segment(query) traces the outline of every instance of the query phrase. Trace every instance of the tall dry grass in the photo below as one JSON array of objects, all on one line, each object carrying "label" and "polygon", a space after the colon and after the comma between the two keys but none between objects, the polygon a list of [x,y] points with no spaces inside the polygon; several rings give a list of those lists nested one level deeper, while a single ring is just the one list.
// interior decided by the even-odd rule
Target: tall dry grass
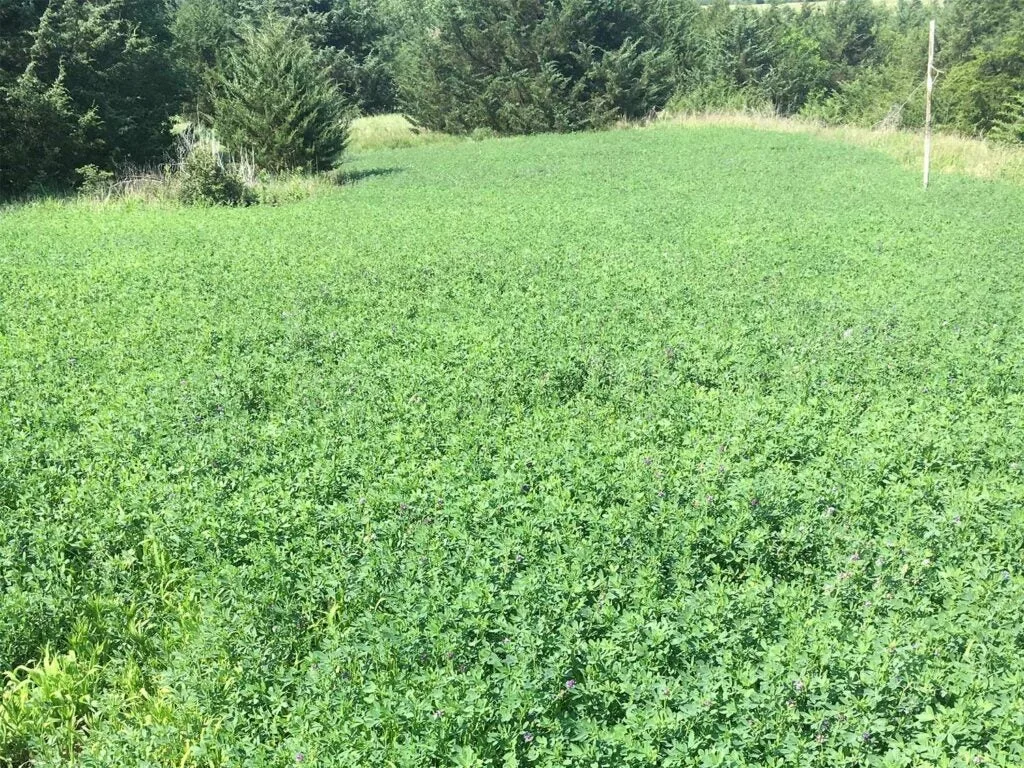
[{"label": "tall dry grass", "polygon": [[416,125],[402,114],[388,114],[356,118],[350,126],[348,149],[354,152],[361,152],[379,149],[393,149],[435,144],[452,143],[459,140],[450,135],[429,130]]}]

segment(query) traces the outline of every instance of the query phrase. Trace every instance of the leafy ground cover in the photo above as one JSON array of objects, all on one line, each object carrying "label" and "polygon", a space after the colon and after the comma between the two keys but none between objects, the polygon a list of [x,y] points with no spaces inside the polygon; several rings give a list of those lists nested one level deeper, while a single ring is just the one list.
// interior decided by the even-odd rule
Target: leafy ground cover
[{"label": "leafy ground cover", "polygon": [[3,211],[0,226],[0,668],[11,671],[0,702],[0,763],[108,765],[811,766],[1017,765],[1024,761],[1022,510],[1024,495],[1024,302],[1020,187],[942,175],[926,196],[916,176],[882,155],[806,136],[717,127],[664,129],[460,143],[362,154],[352,184],[292,205],[246,209],[37,205]]},{"label": "leafy ground cover", "polygon": [[[674,124],[696,126],[719,126],[755,128],[772,132],[801,132],[844,143],[858,145],[890,156],[909,170],[921,172],[923,156],[923,134],[919,131],[872,129],[849,126],[829,126],[810,120],[799,118],[780,118],[770,114],[724,112],[697,114],[664,114],[658,118]],[[1024,184],[1024,146],[1009,145],[945,132],[933,134],[932,169],[939,172],[999,180],[1016,184]]]}]

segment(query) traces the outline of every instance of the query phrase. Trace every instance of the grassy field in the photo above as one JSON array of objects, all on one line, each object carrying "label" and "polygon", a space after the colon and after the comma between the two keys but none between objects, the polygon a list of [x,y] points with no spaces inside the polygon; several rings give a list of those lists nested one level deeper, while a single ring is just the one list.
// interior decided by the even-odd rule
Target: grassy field
[{"label": "grassy field", "polygon": [[348,148],[353,154],[380,149],[395,149],[436,144],[455,143],[461,139],[446,134],[433,132],[415,125],[407,118],[400,114],[387,114],[360,117],[353,121],[351,128]]},{"label": "grassy field", "polygon": [[[717,113],[664,115],[659,118],[660,123],[693,127],[729,127],[749,128],[777,133],[801,133],[841,143],[864,147],[884,154],[896,160],[906,169],[921,173],[923,160],[923,134],[917,131],[872,129],[849,126],[828,126],[802,118],[784,118],[763,114],[732,112]],[[964,175],[1024,185],[1024,147],[988,141],[949,133],[938,132],[933,135],[932,169],[940,173]]]},{"label": "grassy field", "polygon": [[[921,172],[924,135],[915,131],[872,129],[849,126],[830,126],[798,117],[784,118],[764,113],[731,111],[690,114],[662,113],[656,120],[639,123],[620,122],[617,129],[642,130],[667,126],[748,128],[776,133],[800,133],[843,144],[860,146],[888,155],[908,170]],[[937,132],[933,137],[932,169],[938,173],[957,174],[1024,185],[1024,148],[947,133]],[[357,155],[373,150],[456,143],[468,140],[417,128],[401,115],[392,114],[359,118],[353,122],[350,149]],[[285,187],[277,196],[289,199],[287,184],[279,181],[276,187]],[[296,186],[297,180],[285,180]]]},{"label": "grassy field", "polygon": [[0,211],[0,668],[11,671],[0,701],[0,765],[161,766],[1011,766],[1024,764],[1024,571],[1024,246],[1021,187],[941,174],[925,195],[917,176],[883,154],[810,136],[725,127],[666,126],[649,130],[472,142],[360,153],[346,185],[291,205],[199,210],[136,203],[27,206]]}]

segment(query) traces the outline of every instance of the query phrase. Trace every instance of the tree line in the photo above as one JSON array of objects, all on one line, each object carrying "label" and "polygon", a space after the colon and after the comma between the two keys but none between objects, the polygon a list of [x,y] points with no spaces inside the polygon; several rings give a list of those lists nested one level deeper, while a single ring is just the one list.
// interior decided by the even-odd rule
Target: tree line
[{"label": "tree line", "polygon": [[927,20],[939,18],[937,122],[951,129],[1006,141],[1024,142],[1024,0],[948,0],[936,6],[917,0],[900,0],[895,6],[864,0],[838,0],[801,8],[673,0],[0,0],[0,195],[76,184],[83,168],[106,169],[160,162],[171,151],[173,122],[210,129],[232,151],[247,152],[266,170],[330,168],[344,149],[347,122],[354,114],[401,111],[427,128],[462,134],[482,128],[502,134],[589,129],[663,110],[766,109],[785,115],[803,114],[828,122],[913,127],[922,122]]}]

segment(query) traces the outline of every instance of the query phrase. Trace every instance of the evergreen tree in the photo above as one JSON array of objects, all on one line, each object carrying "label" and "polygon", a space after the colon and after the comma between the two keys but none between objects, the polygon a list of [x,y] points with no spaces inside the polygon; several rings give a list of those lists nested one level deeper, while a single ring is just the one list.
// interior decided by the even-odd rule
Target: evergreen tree
[{"label": "evergreen tree", "polygon": [[543,0],[441,0],[400,54],[398,73],[402,99],[415,118],[428,127],[458,133],[485,126],[501,133],[523,133],[545,130],[571,130],[600,126],[620,116],[636,117],[663,105],[671,93],[672,52],[657,45],[660,29],[654,22],[654,4],[643,0],[560,0],[554,3]]},{"label": "evergreen tree", "polygon": [[[30,36],[18,31],[9,36],[4,28],[0,85],[0,185],[6,196],[39,185],[60,186],[71,182],[76,168],[90,163],[106,169],[125,161],[144,162],[159,158],[168,146],[167,119],[179,100],[178,85],[166,55],[166,31],[163,27],[162,3],[151,0],[52,0],[45,5],[29,2],[14,4],[1,0],[4,19],[19,18],[17,30],[25,29],[34,13],[39,13]],[[15,6],[20,6],[21,16],[11,15]]]},{"label": "evergreen tree", "polygon": [[1005,122],[1006,114],[1024,90],[1024,3],[1019,0],[951,0],[940,23],[940,54],[939,65],[946,73],[937,92],[937,119],[965,133],[985,133],[999,121]]},{"label": "evergreen tree", "polygon": [[171,0],[171,14],[170,29],[172,40],[171,50],[176,64],[182,73],[188,88],[186,112],[208,114],[212,109],[209,99],[213,76],[234,39],[240,11],[238,0]]},{"label": "evergreen tree", "polygon": [[328,170],[338,162],[347,142],[348,109],[340,91],[330,78],[313,48],[290,21],[268,16],[258,28],[252,27],[243,32],[241,42],[230,53],[214,94],[215,129],[233,151],[253,152],[257,165],[275,172],[292,169]]},{"label": "evergreen tree", "polygon": [[93,111],[98,119],[95,128],[96,150],[87,161],[102,167],[124,161],[145,162],[161,156],[170,143],[167,120],[178,104],[180,92],[165,46],[152,34],[162,22],[150,4],[125,0],[51,0],[39,23],[30,53],[30,66],[33,74],[46,88],[60,82],[68,95],[75,113],[82,116]]},{"label": "evergreen tree", "polygon": [[995,140],[1008,143],[1024,144],[1024,89],[1022,91],[1009,99],[996,119],[990,135]]},{"label": "evergreen tree", "polygon": [[48,85],[41,82],[31,69],[0,89],[0,198],[16,195],[35,188],[50,189],[71,185],[75,177],[75,168],[86,164],[99,149],[96,137],[99,119],[95,111],[78,112],[65,86],[62,74]]},{"label": "evergreen tree", "polygon": [[253,8],[252,17],[259,18],[268,12],[294,21],[297,27],[309,40],[314,49],[320,52],[334,80],[354,105],[367,112],[391,111],[396,107],[396,89],[390,64],[393,41],[374,0],[247,0]]},{"label": "evergreen tree", "polygon": [[47,5],[46,0],[0,0],[0,86],[3,78],[7,77],[8,83],[24,70],[28,63],[28,53],[31,47],[32,35]]}]

